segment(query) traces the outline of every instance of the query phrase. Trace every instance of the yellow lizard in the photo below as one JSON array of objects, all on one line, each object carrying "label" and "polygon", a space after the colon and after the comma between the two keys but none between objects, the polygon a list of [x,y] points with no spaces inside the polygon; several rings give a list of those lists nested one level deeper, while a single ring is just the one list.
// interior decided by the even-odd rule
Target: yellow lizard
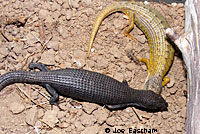
[{"label": "yellow lizard", "polygon": [[129,37],[134,40],[134,37],[128,33],[134,28],[134,23],[143,31],[148,41],[150,49],[150,59],[142,58],[139,59],[140,62],[145,62],[147,66],[148,71],[148,75],[145,82],[144,88],[148,90],[152,90],[158,94],[160,94],[162,90],[162,86],[166,85],[170,80],[166,77],[165,76],[169,69],[173,61],[174,55],[174,50],[171,44],[167,41],[166,36],[165,29],[170,27],[169,26],[167,22],[163,16],[156,10],[148,6],[138,2],[130,1],[115,1],[110,5],[103,9],[97,17],[93,26],[89,44],[88,53],[89,57],[90,53],[94,39],[101,23],[107,16],[113,13],[118,11],[122,12],[128,16],[129,20],[129,25],[124,31],[124,35]]}]

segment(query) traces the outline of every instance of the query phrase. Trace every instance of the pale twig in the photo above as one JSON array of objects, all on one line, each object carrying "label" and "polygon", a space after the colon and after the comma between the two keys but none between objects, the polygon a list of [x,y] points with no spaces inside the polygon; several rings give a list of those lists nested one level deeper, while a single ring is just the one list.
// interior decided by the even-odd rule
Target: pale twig
[{"label": "pale twig", "polygon": [[17,87],[20,92],[21,92],[29,99],[35,104],[40,107],[46,110],[43,106],[35,101],[25,92],[18,86]]},{"label": "pale twig", "polygon": [[59,130],[53,127],[53,126],[46,122],[42,120],[40,120],[40,121],[48,126],[50,126],[48,127],[56,131],[57,133],[58,134],[62,134]]}]

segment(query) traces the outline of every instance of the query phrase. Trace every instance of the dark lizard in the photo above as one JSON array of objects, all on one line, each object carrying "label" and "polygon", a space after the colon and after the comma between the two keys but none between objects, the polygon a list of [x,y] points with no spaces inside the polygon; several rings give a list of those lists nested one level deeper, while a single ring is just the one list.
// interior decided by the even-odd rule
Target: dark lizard
[{"label": "dark lizard", "polygon": [[167,109],[168,105],[161,95],[159,95],[150,90],[139,90],[133,89],[129,87],[126,81],[120,82],[108,76],[99,73],[86,70],[69,68],[56,70],[49,70],[44,64],[38,63],[30,63],[29,68],[32,69],[38,69],[42,71],[28,72],[30,71],[17,71],[9,72],[1,76],[0,77],[0,91],[5,87],[11,84],[16,83],[21,83],[36,84],[45,87],[50,94],[51,95],[50,104],[54,104],[58,101],[59,95],[72,97],[83,100],[100,104],[106,105],[108,109],[117,109],[129,106],[135,106],[151,110],[163,110]]}]

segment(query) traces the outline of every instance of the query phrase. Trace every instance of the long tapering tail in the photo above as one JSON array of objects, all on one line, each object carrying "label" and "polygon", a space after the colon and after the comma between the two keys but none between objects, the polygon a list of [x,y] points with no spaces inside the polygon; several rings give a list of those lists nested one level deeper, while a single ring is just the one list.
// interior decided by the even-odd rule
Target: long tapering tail
[{"label": "long tapering tail", "polygon": [[121,6],[120,8],[119,4],[111,4],[111,5],[105,8],[100,12],[95,21],[93,25],[91,34],[88,48],[88,57],[89,57],[93,42],[99,28],[99,27],[104,19],[109,15],[115,12],[120,10]]},{"label": "long tapering tail", "polygon": [[37,81],[34,80],[35,76],[34,78],[34,75],[38,74],[33,72],[32,73],[27,71],[14,71],[12,72],[11,72],[4,74],[0,76],[0,91],[5,87],[11,84],[18,83],[28,83],[32,84],[31,83],[33,84],[37,82]]}]

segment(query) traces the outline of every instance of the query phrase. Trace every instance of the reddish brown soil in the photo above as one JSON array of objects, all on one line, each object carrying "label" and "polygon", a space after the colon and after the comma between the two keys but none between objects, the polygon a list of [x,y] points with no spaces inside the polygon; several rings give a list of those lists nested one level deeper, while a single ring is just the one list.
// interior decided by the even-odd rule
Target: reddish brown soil
[{"label": "reddish brown soil", "polygon": [[[131,32],[137,40],[137,45],[129,38],[123,36],[123,29],[127,26],[128,22],[127,18],[121,13],[116,13],[108,17],[104,20],[96,37],[94,44],[94,51],[91,55],[91,58],[85,61],[91,29],[93,23],[99,11],[113,1],[111,0],[57,0],[53,1],[37,0],[28,1],[22,0],[0,0],[0,10],[1,16],[16,17],[23,15],[27,16],[31,15],[24,27],[17,27],[14,25],[8,25],[5,29],[5,34],[13,37],[26,39],[26,42],[8,42],[0,35],[0,70],[1,74],[14,70],[28,70],[28,64],[33,60],[52,65],[51,69],[70,67],[77,68],[82,68],[100,72],[113,77],[120,81],[124,79],[128,81],[129,85],[134,88],[142,89],[147,75],[147,70],[145,65],[137,65],[127,57],[127,51],[133,48],[138,56],[149,57],[148,48],[148,43],[143,33],[137,27]],[[33,134],[38,131],[42,134],[66,133],[75,134],[79,133],[84,134],[101,134],[105,133],[105,129],[109,128],[111,132],[115,129],[124,130],[127,134],[128,128],[147,129],[157,129],[156,134],[174,133],[181,134],[185,132],[186,104],[186,98],[183,93],[186,89],[186,82],[185,73],[182,60],[177,50],[173,64],[167,76],[171,77],[171,82],[163,88],[162,95],[169,104],[168,111],[151,113],[130,107],[122,110],[110,111],[103,107],[96,104],[85,102],[79,107],[79,104],[75,107],[70,103],[73,99],[61,97],[60,107],[64,110],[62,111],[56,106],[51,107],[47,98],[40,94],[38,91],[48,95],[44,88],[34,85],[18,84],[10,85],[0,92],[0,134],[28,133]],[[165,17],[171,26],[179,33],[183,33],[184,21],[184,11],[183,4],[179,4],[175,6],[151,3],[151,6],[159,10]],[[17,89],[20,89],[28,94],[31,91],[30,95],[33,100],[45,108],[37,106],[25,97],[18,94]],[[40,38],[40,19],[44,19],[44,28],[47,44]],[[43,51],[43,45],[46,46]]]}]

